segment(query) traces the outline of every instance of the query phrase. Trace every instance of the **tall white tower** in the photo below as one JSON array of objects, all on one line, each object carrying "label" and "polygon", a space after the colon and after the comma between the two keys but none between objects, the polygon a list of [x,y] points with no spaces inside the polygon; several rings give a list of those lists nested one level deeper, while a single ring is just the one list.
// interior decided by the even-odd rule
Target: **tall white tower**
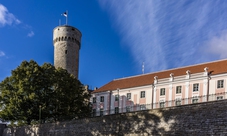
[{"label": "tall white tower", "polygon": [[53,34],[54,54],[54,65],[56,68],[60,67],[67,70],[70,74],[73,74],[78,80],[79,62],[79,52],[81,45],[81,37],[82,35],[80,31],[76,28],[71,26],[65,25],[61,26],[59,26],[55,28],[54,27]]}]

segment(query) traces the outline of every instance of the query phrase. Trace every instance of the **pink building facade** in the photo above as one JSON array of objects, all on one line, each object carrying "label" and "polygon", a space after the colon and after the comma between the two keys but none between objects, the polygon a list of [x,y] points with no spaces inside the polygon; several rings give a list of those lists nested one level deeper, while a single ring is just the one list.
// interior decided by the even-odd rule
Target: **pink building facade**
[{"label": "pink building facade", "polygon": [[141,75],[114,80],[94,91],[90,100],[93,106],[93,112],[94,116],[99,116],[113,114],[143,110],[153,109],[166,107],[177,106],[202,102],[226,99],[227,97],[226,92],[227,94],[227,59],[218,61],[179,68],[162,71],[154,73],[145,74]]}]

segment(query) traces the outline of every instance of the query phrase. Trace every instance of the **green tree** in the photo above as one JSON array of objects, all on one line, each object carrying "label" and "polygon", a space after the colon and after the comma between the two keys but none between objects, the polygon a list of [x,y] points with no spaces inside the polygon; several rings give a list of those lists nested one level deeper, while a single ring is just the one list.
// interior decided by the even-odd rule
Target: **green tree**
[{"label": "green tree", "polygon": [[22,123],[31,124],[32,121],[37,122],[39,121],[40,113],[41,111],[41,118],[42,122],[49,122],[67,120],[89,116],[90,112],[90,105],[89,100],[90,94],[83,89],[83,85],[74,76],[70,74],[65,70],[60,68],[56,69],[50,64],[45,63],[40,67],[35,61],[31,60],[30,62],[24,61],[16,69],[11,72],[12,75],[3,80],[0,84],[0,118],[10,121],[16,121]]}]

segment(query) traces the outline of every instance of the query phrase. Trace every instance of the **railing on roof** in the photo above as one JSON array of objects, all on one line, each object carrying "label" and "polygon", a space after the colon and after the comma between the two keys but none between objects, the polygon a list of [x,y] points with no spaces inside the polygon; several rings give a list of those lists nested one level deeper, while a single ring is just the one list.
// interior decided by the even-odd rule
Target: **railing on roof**
[{"label": "railing on roof", "polygon": [[140,104],[142,105],[137,104],[132,106],[127,106],[123,108],[121,108],[115,107],[115,109],[107,110],[102,110],[102,109],[98,111],[93,111],[91,117],[103,116],[108,115],[112,115],[122,113],[133,112],[145,110],[158,109],[164,108],[167,107],[174,107],[179,106],[192,104],[201,103],[209,101],[216,101],[220,100],[227,99],[227,92],[222,92],[224,93],[219,93],[207,95],[197,96],[189,98],[181,99],[177,99],[169,101],[161,101],[157,103],[145,104]]}]

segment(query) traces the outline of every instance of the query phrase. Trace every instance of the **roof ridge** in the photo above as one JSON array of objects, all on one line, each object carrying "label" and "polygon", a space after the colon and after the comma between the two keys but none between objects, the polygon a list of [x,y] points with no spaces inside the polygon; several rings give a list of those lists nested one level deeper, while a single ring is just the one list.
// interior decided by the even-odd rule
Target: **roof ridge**
[{"label": "roof ridge", "polygon": [[125,79],[137,77],[147,75],[158,73],[165,72],[167,71],[180,69],[189,67],[202,65],[207,64],[218,62],[223,61],[227,61],[227,59],[223,59],[219,60],[215,60],[208,62],[201,63],[197,64],[191,65],[180,67],[168,69],[165,70],[152,72],[144,74],[137,75],[131,76],[120,78],[118,78],[111,81],[115,81]]}]

